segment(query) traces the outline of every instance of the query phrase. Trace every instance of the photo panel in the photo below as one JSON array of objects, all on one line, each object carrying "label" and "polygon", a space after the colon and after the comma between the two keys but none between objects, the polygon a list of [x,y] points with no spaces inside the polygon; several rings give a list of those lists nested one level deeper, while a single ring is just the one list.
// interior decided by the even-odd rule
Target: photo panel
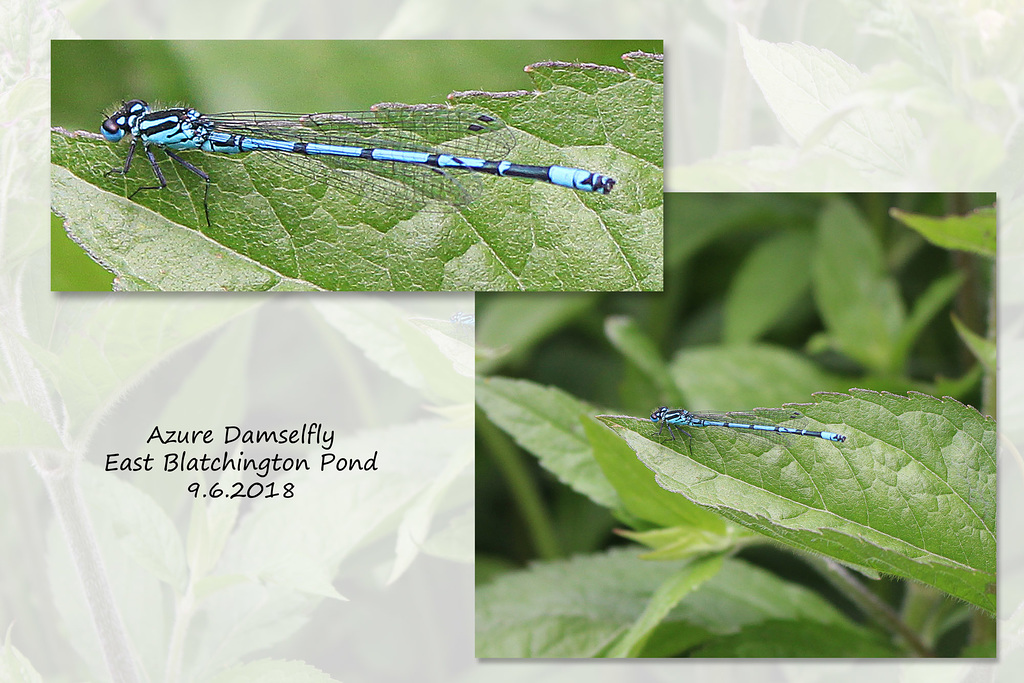
[{"label": "photo panel", "polygon": [[53,236],[51,288],[150,291],[661,291],[663,267],[663,67],[661,41],[53,41],[52,210],[73,244]]},{"label": "photo panel", "polygon": [[477,296],[476,655],[481,658],[802,658],[995,657],[996,515],[995,339],[990,312],[995,300],[995,194],[850,194],[718,193],[666,195],[666,288],[661,294],[489,294]]}]

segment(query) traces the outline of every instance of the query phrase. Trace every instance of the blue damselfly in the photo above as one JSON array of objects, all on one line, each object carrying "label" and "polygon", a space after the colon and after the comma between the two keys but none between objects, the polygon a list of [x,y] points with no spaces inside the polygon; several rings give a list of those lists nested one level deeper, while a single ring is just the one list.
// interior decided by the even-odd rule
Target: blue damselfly
[{"label": "blue damselfly", "polygon": [[306,178],[393,206],[464,206],[475,197],[465,183],[467,174],[480,173],[537,180],[585,192],[608,194],[617,182],[612,177],[576,168],[518,164],[502,159],[514,146],[514,137],[502,121],[493,115],[436,106],[379,105],[373,111],[297,114],[251,111],[204,115],[195,109],[183,107],[154,110],[143,100],[129,100],[103,122],[101,132],[111,143],[131,135],[131,144],[124,166],[107,172],[124,175],[129,171],[137,146],[141,144],[159,184],[137,188],[129,197],[142,190],[166,188],[167,183],[151,149],[158,146],[173,160],[205,182],[204,209],[210,225],[208,202],[210,175],[174,152],[192,150],[219,153],[269,152],[269,157]]},{"label": "blue damselfly", "polygon": [[[660,424],[658,435],[667,427],[670,437],[674,438],[673,429],[691,436],[683,427],[713,427],[752,430],[765,435],[774,434],[810,436],[841,443],[846,441],[847,437],[841,434],[824,431],[814,431],[773,424],[766,418],[755,413],[697,413],[682,409],[670,409],[664,406],[655,410],[651,415],[651,421]],[[783,420],[793,420],[802,418],[800,413],[791,411],[771,411],[782,416]]]}]

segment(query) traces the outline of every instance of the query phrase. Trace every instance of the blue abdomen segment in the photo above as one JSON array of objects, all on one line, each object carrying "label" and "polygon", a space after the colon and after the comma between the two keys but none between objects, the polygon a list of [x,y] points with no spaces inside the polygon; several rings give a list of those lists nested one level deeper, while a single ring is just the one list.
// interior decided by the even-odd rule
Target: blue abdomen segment
[{"label": "blue abdomen segment", "polygon": [[565,187],[582,191],[588,191],[606,194],[610,192],[615,183],[614,178],[580,169],[560,166],[550,166],[548,170],[549,182]]}]

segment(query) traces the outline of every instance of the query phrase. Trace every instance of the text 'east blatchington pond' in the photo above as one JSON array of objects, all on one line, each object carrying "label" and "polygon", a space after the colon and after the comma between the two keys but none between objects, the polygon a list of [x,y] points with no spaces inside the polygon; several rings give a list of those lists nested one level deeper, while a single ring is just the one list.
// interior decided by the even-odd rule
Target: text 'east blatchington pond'
[{"label": "text 'east blatchington pond'", "polygon": [[[273,454],[246,455],[241,445],[259,446],[264,452],[267,445],[291,447],[305,452],[312,448],[321,450],[313,458],[321,472],[378,471],[376,450],[370,456],[354,457],[339,456],[331,451],[336,433],[319,422],[303,423],[302,428],[264,429],[247,429],[232,425],[225,426],[218,436],[223,435],[222,444],[236,450],[217,455],[182,448],[171,452],[133,456],[111,453],[106,455],[105,471],[150,472],[158,468],[165,472],[188,472],[254,474],[261,479],[280,474],[314,471],[308,455],[282,455],[276,447]],[[280,495],[287,498],[294,496],[294,483],[276,481],[265,484],[258,482],[248,485],[242,482],[224,482],[205,487],[197,481],[187,488],[196,497],[256,497],[271,498]],[[214,429],[164,430],[155,425],[145,444],[205,446],[215,443]]]}]

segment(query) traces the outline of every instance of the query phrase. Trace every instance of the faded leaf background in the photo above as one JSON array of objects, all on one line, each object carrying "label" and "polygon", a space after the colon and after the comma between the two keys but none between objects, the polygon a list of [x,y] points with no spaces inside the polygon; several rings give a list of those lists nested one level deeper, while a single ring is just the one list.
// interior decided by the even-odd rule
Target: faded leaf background
[{"label": "faded leaf background", "polygon": [[[664,38],[666,45],[666,191],[994,190],[999,193],[1001,403],[999,661],[991,663],[763,663],[686,665],[690,680],[755,679],[852,681],[1017,680],[1022,668],[1022,460],[1023,362],[1021,179],[1022,8],[1014,2],[731,3],[659,0],[482,4],[460,0],[363,3],[297,2],[55,2],[8,0],[0,6],[0,298],[0,348],[4,354],[0,494],[0,627],[0,681],[73,680],[114,680],[319,681],[342,680],[519,680],[523,666],[473,660],[471,463],[469,393],[464,350],[426,332],[472,307],[469,297],[211,298],[53,295],[49,290],[49,248],[43,227],[48,197],[49,42],[53,38],[581,38]],[[154,423],[294,422],[313,419],[335,425],[345,449],[386,453],[389,469],[345,483],[325,496],[319,481],[302,482],[309,493],[283,515],[262,501],[190,507],[173,477],[113,477],[98,470],[102,454],[140,440]],[[530,665],[530,675],[545,679],[632,681],[679,678],[677,663]],[[97,633],[115,644],[99,654]],[[92,529],[80,527],[82,509],[88,509]]]}]

